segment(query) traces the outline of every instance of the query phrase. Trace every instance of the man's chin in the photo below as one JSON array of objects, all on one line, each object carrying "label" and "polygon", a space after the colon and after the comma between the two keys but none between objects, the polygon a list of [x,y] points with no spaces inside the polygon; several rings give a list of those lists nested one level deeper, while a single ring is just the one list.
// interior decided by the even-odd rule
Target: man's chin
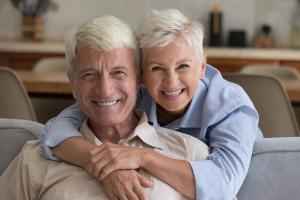
[{"label": "man's chin", "polygon": [[108,114],[96,115],[92,117],[91,117],[90,121],[91,121],[98,125],[99,127],[99,125],[103,126],[107,126],[111,125],[116,124],[118,120],[117,119],[118,113],[112,113]]}]

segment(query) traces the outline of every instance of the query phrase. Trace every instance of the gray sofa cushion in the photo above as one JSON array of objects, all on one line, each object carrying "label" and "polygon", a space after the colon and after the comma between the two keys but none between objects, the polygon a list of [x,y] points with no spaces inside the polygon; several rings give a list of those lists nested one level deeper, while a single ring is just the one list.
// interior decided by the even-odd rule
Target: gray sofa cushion
[{"label": "gray sofa cushion", "polygon": [[300,172],[299,168],[300,164],[300,137],[292,137],[288,138],[267,138],[259,140],[255,143],[252,159],[249,171],[245,181],[237,197],[240,200],[255,200],[253,199],[262,200],[291,200],[300,199]]},{"label": "gray sofa cushion", "polygon": [[9,164],[16,156],[21,150],[23,146],[26,141],[36,139],[38,138],[40,134],[43,127],[43,125],[36,122],[29,121],[25,120],[7,119],[0,119],[0,176]]}]

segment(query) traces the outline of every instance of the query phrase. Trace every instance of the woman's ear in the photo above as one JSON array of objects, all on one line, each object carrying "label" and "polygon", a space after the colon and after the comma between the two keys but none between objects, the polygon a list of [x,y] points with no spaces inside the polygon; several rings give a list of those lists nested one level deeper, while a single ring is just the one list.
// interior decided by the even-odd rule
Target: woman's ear
[{"label": "woman's ear", "polygon": [[200,79],[204,79],[205,78],[206,68],[207,58],[207,54],[205,53],[203,53],[201,60],[201,68],[200,75]]},{"label": "woman's ear", "polygon": [[137,94],[139,92],[142,84],[142,75],[140,74],[138,75],[137,76],[137,80],[136,78],[137,82],[136,80],[137,88],[136,86],[137,90]]}]

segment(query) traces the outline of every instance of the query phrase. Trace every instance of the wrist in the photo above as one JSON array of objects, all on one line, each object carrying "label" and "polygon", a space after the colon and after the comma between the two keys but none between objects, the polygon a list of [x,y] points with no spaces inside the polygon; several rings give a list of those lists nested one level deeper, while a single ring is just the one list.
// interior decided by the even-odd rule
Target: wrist
[{"label": "wrist", "polygon": [[140,167],[144,169],[147,169],[147,166],[148,168],[151,164],[153,157],[154,151],[152,150],[147,149],[143,149],[141,152],[141,160]]}]

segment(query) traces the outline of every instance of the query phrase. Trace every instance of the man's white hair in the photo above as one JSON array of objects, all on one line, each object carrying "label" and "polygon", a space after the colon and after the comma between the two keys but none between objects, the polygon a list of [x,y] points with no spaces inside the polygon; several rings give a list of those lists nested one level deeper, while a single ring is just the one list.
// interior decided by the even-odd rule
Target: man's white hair
[{"label": "man's white hair", "polygon": [[81,25],[76,29],[71,30],[67,36],[65,41],[66,47],[66,53],[67,69],[68,75],[71,81],[73,79],[76,57],[76,49],[81,47],[85,47],[92,48],[96,50],[108,52],[109,51],[121,48],[132,48],[135,52],[135,57],[136,65],[139,66],[139,53],[136,39],[132,30],[126,23],[119,19],[113,16],[104,16],[102,17],[96,17]]},{"label": "man's white hair", "polygon": [[140,48],[145,49],[143,48],[158,47],[163,47],[167,45],[178,37],[182,36],[189,46],[194,47],[198,53],[203,54],[203,35],[204,33],[202,25],[198,22],[194,20],[189,19],[177,9],[168,9],[163,11],[152,10],[143,20],[137,31],[137,37],[139,44]]}]

